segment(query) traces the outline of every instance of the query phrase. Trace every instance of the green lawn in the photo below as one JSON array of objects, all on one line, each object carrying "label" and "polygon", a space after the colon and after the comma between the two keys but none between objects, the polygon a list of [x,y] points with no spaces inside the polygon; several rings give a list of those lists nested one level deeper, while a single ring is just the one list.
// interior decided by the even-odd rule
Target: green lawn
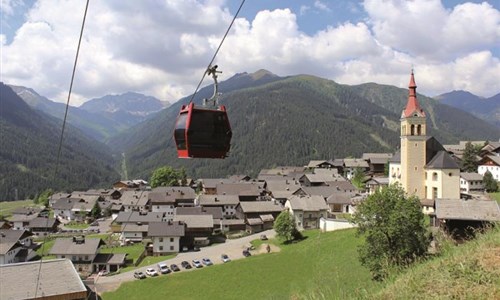
[{"label": "green lawn", "polygon": [[144,250],[145,249],[143,244],[141,243],[137,243],[132,245],[120,247],[106,248],[101,248],[100,252],[103,253],[126,253],[128,254],[127,259],[132,259],[134,263],[135,263]]},{"label": "green lawn", "polygon": [[495,192],[497,193],[490,193],[488,194],[492,197],[491,198],[495,200],[499,203],[500,203],[500,192]]},{"label": "green lawn", "polygon": [[358,263],[356,247],[360,244],[361,239],[355,236],[355,230],[343,230],[338,232],[322,233],[315,231],[305,232],[307,239],[297,243],[288,245],[279,245],[282,251],[259,255],[221,265],[216,265],[191,272],[185,272],[125,283],[117,291],[103,294],[103,299],[245,299],[335,299],[358,298],[379,290],[382,286],[372,281],[369,272]]},{"label": "green lawn", "polygon": [[6,217],[11,216],[12,211],[13,211],[18,208],[24,207],[28,207],[39,206],[35,204],[34,204],[33,200],[22,200],[20,201],[4,201],[0,202],[0,215]]},{"label": "green lawn", "polygon": [[90,225],[85,223],[77,222],[71,222],[69,223],[64,225],[65,227],[73,229],[85,229],[89,227],[90,227]]}]

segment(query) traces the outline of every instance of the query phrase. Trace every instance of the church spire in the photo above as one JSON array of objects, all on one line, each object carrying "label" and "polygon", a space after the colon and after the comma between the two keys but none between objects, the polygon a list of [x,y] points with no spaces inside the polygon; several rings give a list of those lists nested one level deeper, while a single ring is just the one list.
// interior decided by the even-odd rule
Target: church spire
[{"label": "church spire", "polygon": [[408,101],[405,109],[402,114],[402,118],[410,117],[411,116],[415,113],[417,113],[419,117],[424,117],[425,113],[420,106],[418,101],[417,98],[416,89],[417,87],[415,82],[413,69],[412,69],[409,86],[409,92]]}]

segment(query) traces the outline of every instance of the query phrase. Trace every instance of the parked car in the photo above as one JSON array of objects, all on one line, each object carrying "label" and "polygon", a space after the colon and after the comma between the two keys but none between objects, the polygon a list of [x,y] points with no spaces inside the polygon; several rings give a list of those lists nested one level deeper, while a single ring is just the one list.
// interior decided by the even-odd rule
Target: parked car
[{"label": "parked car", "polygon": [[172,264],[171,263],[170,268],[173,272],[177,272],[181,270],[180,269],[176,264]]},{"label": "parked car", "polygon": [[261,234],[263,235],[260,235],[260,239],[263,240],[268,240],[267,236],[265,234]]},{"label": "parked car", "polygon": [[225,263],[229,262],[231,261],[228,255],[224,254],[221,255],[221,260]]},{"label": "parked car", "polygon": [[138,279],[142,279],[146,278],[146,276],[143,272],[139,271],[135,271],[134,273],[134,277]]},{"label": "parked car", "polygon": [[193,249],[193,251],[197,252],[201,250],[200,249],[198,246],[194,246]]},{"label": "parked car", "polygon": [[212,261],[208,258],[203,258],[202,261],[203,264],[207,266],[213,265]]},{"label": "parked car", "polygon": [[188,252],[189,250],[189,248],[185,246],[183,246],[181,250],[181,252]]},{"label": "parked car", "polygon": [[147,268],[146,271],[146,275],[153,277],[154,276],[158,276],[158,272],[153,268]]},{"label": "parked car", "polygon": [[102,270],[98,272],[99,276],[105,276],[109,275],[109,272],[106,270]]},{"label": "parked car", "polygon": [[189,262],[185,261],[182,261],[181,264],[182,267],[186,269],[191,269],[192,267]]},{"label": "parked car", "polygon": [[195,259],[193,261],[192,259],[193,266],[197,268],[202,268],[203,266],[201,262],[199,260]]},{"label": "parked car", "polygon": [[167,265],[163,263],[159,263],[161,264],[158,264],[158,268],[160,273],[163,274],[167,274],[171,272],[171,271]]},{"label": "parked car", "polygon": [[244,257],[248,257],[252,255],[251,254],[249,250],[243,250],[242,254],[243,254]]}]

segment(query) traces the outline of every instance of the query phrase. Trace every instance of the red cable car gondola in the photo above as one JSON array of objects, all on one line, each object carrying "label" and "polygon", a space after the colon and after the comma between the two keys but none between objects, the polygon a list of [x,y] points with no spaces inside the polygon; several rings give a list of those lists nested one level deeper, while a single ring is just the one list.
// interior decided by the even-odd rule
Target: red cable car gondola
[{"label": "red cable car gondola", "polygon": [[211,74],[215,81],[214,90],[214,96],[207,101],[213,100],[214,105],[213,109],[205,106],[197,107],[192,102],[187,105],[183,105],[181,109],[175,125],[174,136],[175,141],[179,158],[225,158],[230,149],[230,144],[232,133],[226,111],[225,106],[216,107],[217,89],[216,71],[217,65],[207,71],[209,75]]}]

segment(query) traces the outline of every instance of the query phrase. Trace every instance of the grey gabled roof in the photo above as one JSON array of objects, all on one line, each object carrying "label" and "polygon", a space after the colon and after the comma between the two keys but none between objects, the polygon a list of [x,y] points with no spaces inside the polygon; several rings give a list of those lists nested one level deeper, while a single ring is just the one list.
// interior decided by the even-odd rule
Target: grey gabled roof
[{"label": "grey gabled roof", "polygon": [[28,227],[31,228],[51,228],[55,226],[56,225],[57,219],[54,218],[50,218],[38,217],[30,221]]},{"label": "grey gabled roof", "polygon": [[52,298],[59,295],[71,295],[76,298],[59,297],[62,299],[78,299],[87,297],[87,290],[71,261],[67,259],[55,259],[53,260],[47,260],[12,264],[0,265],[0,280],[2,288],[0,288],[0,299],[32,299],[35,294],[35,289],[39,289],[37,293],[40,297]]},{"label": "grey gabled roof", "polygon": [[400,149],[396,151],[393,156],[389,160],[390,163],[401,163],[401,154]]},{"label": "grey gabled roof", "polygon": [[249,201],[247,202],[240,202],[241,210],[242,208],[243,213],[262,213],[277,212],[281,212],[283,209],[280,205],[270,201]]},{"label": "grey gabled roof", "polygon": [[188,229],[195,228],[201,228],[205,229],[209,228],[213,228],[214,224],[214,223],[212,215],[178,215],[174,216],[174,221],[176,222],[181,221],[185,223]]},{"label": "grey gabled roof", "polygon": [[55,242],[49,253],[49,254],[54,255],[92,255],[97,253],[100,245],[104,243],[100,238],[84,238],[84,243],[77,243],[73,241],[73,238],[57,238]]},{"label": "grey gabled roof", "polygon": [[328,207],[323,197],[316,195],[311,196],[293,196],[288,199],[288,201],[292,210],[315,211],[328,210]]},{"label": "grey gabled roof", "polygon": [[181,237],[185,235],[185,224],[181,222],[154,222],[149,224],[148,237]]},{"label": "grey gabled roof", "polygon": [[30,231],[24,230],[0,229],[0,243],[7,242],[16,242],[20,240],[24,239],[33,235]]},{"label": "grey gabled roof", "polygon": [[427,169],[459,169],[459,167],[457,164],[449,154],[445,151],[439,151],[425,167]]},{"label": "grey gabled roof", "polygon": [[235,205],[239,203],[239,199],[238,195],[200,195],[198,199],[200,207],[201,206],[214,206],[231,205]]},{"label": "grey gabled roof", "polygon": [[162,221],[163,217],[165,216],[165,212],[146,212],[142,213],[136,211],[124,212],[123,211],[119,213],[114,221],[114,223],[132,223],[141,222],[145,224],[152,222],[157,222]]},{"label": "grey gabled roof", "polygon": [[482,159],[480,163],[480,165],[484,164],[485,162],[490,161],[494,163],[495,165],[500,166],[500,156],[490,155],[488,155]]},{"label": "grey gabled roof", "polygon": [[437,219],[480,221],[500,221],[500,209],[498,204],[496,201],[488,200],[472,200],[450,199],[435,199],[435,211]]},{"label": "grey gabled roof", "polygon": [[470,181],[482,181],[484,176],[477,173],[469,172],[461,172],[459,176],[465,180]]}]

